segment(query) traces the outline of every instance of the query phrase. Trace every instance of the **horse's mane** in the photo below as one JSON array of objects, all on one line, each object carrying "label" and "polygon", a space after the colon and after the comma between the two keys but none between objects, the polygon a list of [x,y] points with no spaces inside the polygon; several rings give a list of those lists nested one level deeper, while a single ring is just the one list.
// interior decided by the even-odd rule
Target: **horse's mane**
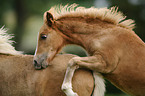
[{"label": "horse's mane", "polygon": [[75,4],[73,4],[69,6],[67,5],[63,6],[61,5],[52,7],[49,11],[52,15],[53,14],[55,20],[62,19],[60,18],[67,17],[87,17],[100,19],[100,20],[109,22],[119,26],[124,27],[129,29],[133,29],[135,26],[134,20],[129,19],[127,20],[124,19],[127,17],[122,14],[124,13],[118,12],[118,8],[116,7],[111,7],[110,9],[104,8],[98,8],[100,9],[92,7],[90,8],[80,7],[76,7],[79,5]]},{"label": "horse's mane", "polygon": [[13,55],[18,55],[22,53],[23,52],[17,51],[16,51],[14,47],[13,48],[12,43],[15,41],[9,40],[13,38],[13,36],[11,35],[9,35],[6,33],[7,31],[8,30],[3,27],[1,29],[0,27],[0,54],[4,54]]}]

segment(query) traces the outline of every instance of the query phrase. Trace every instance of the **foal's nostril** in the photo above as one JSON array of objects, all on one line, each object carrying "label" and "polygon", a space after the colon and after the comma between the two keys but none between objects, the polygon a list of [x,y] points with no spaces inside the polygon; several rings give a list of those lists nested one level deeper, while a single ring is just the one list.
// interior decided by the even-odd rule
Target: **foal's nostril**
[{"label": "foal's nostril", "polygon": [[38,64],[36,60],[34,60],[34,66],[38,66],[36,65]]},{"label": "foal's nostril", "polygon": [[38,60],[35,60],[33,61],[35,69],[39,69],[37,70],[41,69],[41,64],[38,64],[40,63],[36,61]]}]

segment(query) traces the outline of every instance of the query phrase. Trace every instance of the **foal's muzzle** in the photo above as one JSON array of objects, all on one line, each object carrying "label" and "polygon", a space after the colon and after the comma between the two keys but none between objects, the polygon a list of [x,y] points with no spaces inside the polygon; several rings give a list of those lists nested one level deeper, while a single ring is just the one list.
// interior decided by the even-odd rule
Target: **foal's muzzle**
[{"label": "foal's muzzle", "polygon": [[41,63],[40,65],[37,61],[38,60],[34,60],[33,62],[35,69],[42,69]]},{"label": "foal's muzzle", "polygon": [[33,62],[35,69],[42,69],[41,64],[37,64],[39,63],[35,60]]},{"label": "foal's muzzle", "polygon": [[33,62],[35,69],[43,69],[48,67],[47,56],[47,54],[45,52],[44,54],[36,55],[34,57]]},{"label": "foal's muzzle", "polygon": [[33,61],[33,62],[35,69],[39,69],[37,70],[42,69],[44,69],[48,67],[48,63],[45,61],[44,60],[40,63],[36,60]]}]

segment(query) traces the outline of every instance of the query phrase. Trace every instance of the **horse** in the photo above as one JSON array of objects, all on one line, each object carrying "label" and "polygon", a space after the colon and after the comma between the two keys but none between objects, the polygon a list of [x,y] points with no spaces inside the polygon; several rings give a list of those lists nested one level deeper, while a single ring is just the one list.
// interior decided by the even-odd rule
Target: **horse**
[{"label": "horse", "polygon": [[[23,52],[17,51],[16,51],[14,47],[12,45],[12,40],[9,39],[13,37],[13,36],[6,33],[7,30],[3,28],[0,28],[0,76],[0,96],[65,96],[65,95],[62,90],[61,92],[61,87],[67,66],[67,62],[72,58],[77,56],[73,55],[66,55],[68,54],[61,55],[57,55],[55,59],[50,63],[54,66],[52,66],[45,70],[35,70],[35,69],[33,65],[33,55],[25,55],[21,53]],[[92,72],[88,70],[80,69],[75,72],[75,75],[73,79],[73,88],[77,91],[80,96],[90,96],[92,93],[94,86],[94,78],[93,80]]]},{"label": "horse", "polygon": [[[94,92],[94,96],[103,96],[104,88],[104,84],[103,79],[105,78],[118,88],[124,92],[131,95],[136,96],[145,96],[145,44],[133,30],[135,26],[134,20],[130,19],[126,19],[123,13],[119,11],[117,7],[111,7],[110,9],[104,8],[99,8],[90,7],[92,8],[78,7],[76,3],[71,5],[59,6],[50,7],[52,8],[44,13],[44,23],[41,28],[38,37],[38,41],[36,50],[34,58],[34,65],[36,69],[42,69],[51,66],[50,62],[52,61],[55,56],[65,45],[72,44],[78,45],[82,47],[90,54],[86,57],[75,57],[71,59],[68,63],[68,65],[65,76],[62,86],[62,90],[64,91],[67,96],[77,96],[77,94],[72,90],[72,86],[71,81],[74,73],[76,69],[81,68],[89,69],[93,71],[94,80],[95,84]],[[97,90],[100,90],[100,93],[97,93]]]}]

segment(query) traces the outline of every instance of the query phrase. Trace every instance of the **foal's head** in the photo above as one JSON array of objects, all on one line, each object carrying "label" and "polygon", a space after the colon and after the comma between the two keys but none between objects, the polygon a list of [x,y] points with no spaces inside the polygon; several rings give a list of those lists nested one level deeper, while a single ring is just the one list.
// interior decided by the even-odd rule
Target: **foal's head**
[{"label": "foal's head", "polygon": [[38,37],[38,41],[36,50],[34,58],[34,65],[36,69],[46,68],[49,64],[49,63],[59,51],[62,47],[64,45],[64,41],[60,34],[55,30],[54,22],[53,17],[51,14],[52,13],[46,12],[44,14],[44,23],[40,30]]}]

